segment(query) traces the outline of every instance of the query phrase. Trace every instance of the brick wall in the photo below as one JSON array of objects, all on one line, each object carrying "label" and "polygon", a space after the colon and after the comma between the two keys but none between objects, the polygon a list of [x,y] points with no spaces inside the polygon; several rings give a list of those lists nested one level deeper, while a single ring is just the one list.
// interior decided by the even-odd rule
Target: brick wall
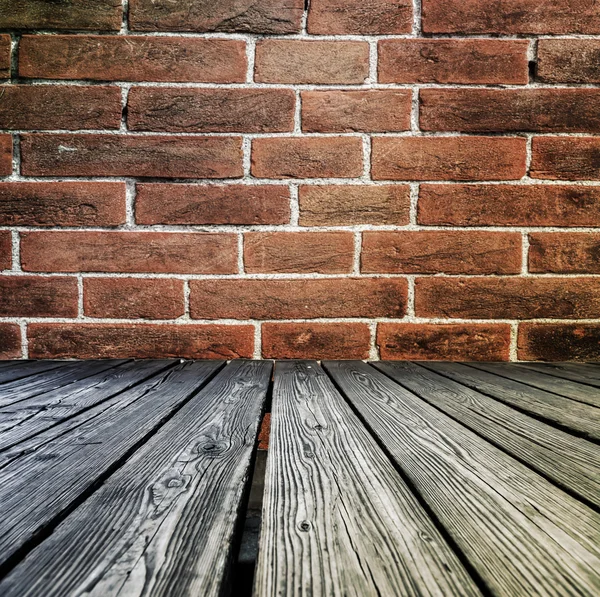
[{"label": "brick wall", "polygon": [[0,217],[0,352],[3,358],[170,356],[205,358],[276,357],[503,360],[585,360],[600,358],[600,9],[590,0],[310,0],[106,0],[0,0]]}]

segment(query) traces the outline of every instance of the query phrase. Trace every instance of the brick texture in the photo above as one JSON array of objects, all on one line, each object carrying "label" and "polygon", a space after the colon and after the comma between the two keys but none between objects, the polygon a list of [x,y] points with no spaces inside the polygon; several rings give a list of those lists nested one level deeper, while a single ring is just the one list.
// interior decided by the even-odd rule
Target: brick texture
[{"label": "brick texture", "polygon": [[0,317],[76,317],[78,311],[77,296],[77,279],[69,277],[4,276],[0,276]]},{"label": "brick texture", "polygon": [[547,324],[525,323],[519,326],[518,345],[518,359],[523,360],[562,361],[600,361],[600,324]]},{"label": "brick texture", "polygon": [[0,36],[0,79],[5,79],[10,77],[11,69],[11,36],[4,34]]},{"label": "brick texture", "polygon": [[13,143],[12,136],[7,134],[0,134],[0,176],[6,176],[12,173],[13,167]]},{"label": "brick texture", "polygon": [[569,233],[534,233],[529,236],[529,270],[536,273],[585,273],[596,274],[600,273],[600,233],[581,233],[571,232]]},{"label": "brick texture", "polygon": [[10,323],[0,323],[0,359],[19,359],[22,355],[21,345],[22,341],[20,326]]},{"label": "brick texture", "polygon": [[10,269],[12,265],[12,235],[10,231],[0,231],[0,270]]},{"label": "brick texture", "polygon": [[543,39],[538,42],[537,63],[537,76],[539,80],[549,83],[582,83],[591,84],[600,83],[600,39]]},{"label": "brick texture", "polygon": [[538,179],[561,180],[600,180],[600,137],[540,137],[533,139],[532,148],[532,159],[530,177]]}]

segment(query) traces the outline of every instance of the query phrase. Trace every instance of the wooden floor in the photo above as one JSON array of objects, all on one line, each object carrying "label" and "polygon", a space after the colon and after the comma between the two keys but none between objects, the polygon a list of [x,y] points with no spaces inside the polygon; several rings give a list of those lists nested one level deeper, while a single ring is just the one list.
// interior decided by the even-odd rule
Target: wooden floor
[{"label": "wooden floor", "polygon": [[[0,363],[0,594],[4,596],[210,596],[215,595],[308,596],[482,595],[599,597],[600,586],[600,364],[477,364],[385,362],[243,361],[116,361]],[[254,582],[242,582],[239,554],[257,453],[257,438],[264,412],[271,412],[271,427]]]}]

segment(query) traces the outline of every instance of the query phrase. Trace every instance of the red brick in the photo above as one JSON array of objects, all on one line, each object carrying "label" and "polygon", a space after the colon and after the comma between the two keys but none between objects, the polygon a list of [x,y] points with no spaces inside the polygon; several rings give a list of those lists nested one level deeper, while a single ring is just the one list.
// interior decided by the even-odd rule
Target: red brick
[{"label": "red brick", "polygon": [[379,323],[377,333],[377,342],[380,348],[380,358],[387,360],[437,360],[460,361],[509,361],[510,337],[510,326],[503,324],[441,324]]},{"label": "red brick", "polygon": [[523,131],[546,132],[600,132],[600,89],[539,89],[425,89],[420,91],[420,126],[422,130],[431,131],[501,132]]},{"label": "red brick", "polygon": [[70,130],[87,129],[119,129],[121,122],[121,90],[117,87],[89,86],[10,85],[2,87],[0,98],[0,128],[33,130],[38,129],[66,129]]},{"label": "red brick", "polygon": [[235,137],[199,137],[115,135],[90,134],[86,135],[55,134],[24,134],[21,141],[22,161],[21,170],[23,175],[46,176],[125,176],[175,178],[234,178],[243,176],[241,138]]},{"label": "red brick", "polygon": [[0,224],[11,226],[116,226],[126,222],[126,185],[121,182],[6,182],[0,184]]},{"label": "red brick", "polygon": [[12,265],[12,236],[10,231],[0,231],[0,270],[10,269]]},{"label": "red brick", "polygon": [[32,324],[28,325],[29,353],[31,358],[79,358],[86,359],[109,358],[165,358],[222,359],[248,358],[252,356],[254,344],[254,327],[249,325],[193,325],[105,324]]},{"label": "red brick", "polygon": [[251,133],[292,131],[294,127],[295,95],[292,89],[236,89],[158,88],[138,87],[131,90],[128,97],[128,129],[138,131],[211,132],[242,132]]},{"label": "red brick", "polygon": [[344,317],[401,317],[405,314],[407,295],[407,281],[400,278],[345,278],[305,279],[220,279],[194,280],[190,282],[191,317],[199,319],[282,319]]},{"label": "red brick", "polygon": [[77,279],[70,277],[4,276],[0,276],[0,316],[5,317],[76,317],[78,312],[78,296]]},{"label": "red brick", "polygon": [[550,83],[585,83],[589,84],[600,83],[600,39],[571,39],[566,40],[562,39],[542,39],[538,41],[537,72],[537,78],[542,81]]},{"label": "red brick", "polygon": [[148,31],[161,30],[173,31],[224,32],[236,32],[266,34],[300,33],[304,4],[302,0],[179,0],[175,4],[169,0],[130,0],[129,20],[131,29]]},{"label": "red brick", "polygon": [[172,279],[109,278],[86,278],[84,282],[84,314],[91,317],[133,319],[173,319],[181,316],[185,313],[184,302],[184,280]]},{"label": "red brick", "polygon": [[258,439],[259,443],[258,446],[258,450],[268,450],[270,435],[271,413],[265,413],[262,421],[259,433]]},{"label": "red brick", "polygon": [[12,157],[13,145],[12,136],[8,134],[0,134],[0,176],[10,175],[13,170]]},{"label": "red brick", "polygon": [[522,138],[496,137],[466,137],[377,137],[372,139],[372,177],[376,180],[455,180],[459,181],[478,180],[504,180],[519,179],[526,174],[526,140]]},{"label": "red brick", "polygon": [[254,139],[252,143],[252,175],[259,178],[273,178],[277,179],[294,178],[351,178],[360,176],[363,170],[362,140],[354,137],[341,137],[303,138],[264,138]]},{"label": "red brick", "polygon": [[378,80],[383,83],[428,83],[457,84],[527,84],[529,79],[527,53],[529,42],[524,40],[464,39],[389,39],[378,42]]},{"label": "red brick", "polygon": [[352,232],[257,232],[244,234],[244,262],[246,273],[348,273],[352,272],[354,253],[354,236]]},{"label": "red brick", "polygon": [[363,232],[361,263],[361,271],[365,273],[412,273],[483,274],[517,274],[521,268],[521,235],[517,233],[502,233],[471,231],[413,231],[385,232]]},{"label": "red brick", "polygon": [[50,30],[119,30],[122,22],[122,4],[120,0],[95,0],[91,2],[77,1],[59,2],[43,0],[3,0],[0,15],[0,29],[8,29],[35,30],[39,29]]},{"label": "red brick", "polygon": [[233,234],[138,232],[70,232],[28,232],[21,235],[21,261],[24,271],[106,272],[189,273],[222,274],[237,272],[237,237]]},{"label": "red brick", "polygon": [[537,137],[533,139],[532,152],[532,160],[530,174],[531,178],[544,179],[571,180],[600,180],[600,138],[596,137]]},{"label": "red brick", "polygon": [[408,185],[301,185],[299,191],[300,225],[304,226],[357,225],[363,224],[386,225],[405,225],[409,223],[410,201],[410,189]]},{"label": "red brick", "polygon": [[262,327],[262,358],[273,359],[364,359],[369,358],[370,342],[370,331],[368,325],[360,323],[264,323]]},{"label": "red brick", "polygon": [[412,94],[410,90],[369,90],[365,91],[343,90],[333,90],[331,91],[310,91],[302,92],[302,130],[309,132],[392,132],[410,130]]},{"label": "red brick", "polygon": [[39,36],[26,35],[22,38],[19,48],[19,76],[24,77],[58,79],[75,79],[121,81],[213,82],[217,83],[244,82],[246,78],[247,62],[244,41],[236,40],[164,37],[85,35],[69,35]]},{"label": "red brick", "polygon": [[255,75],[256,82],[298,84],[362,84],[369,74],[369,45],[363,41],[271,40],[261,40],[256,44]]},{"label": "red brick", "polygon": [[410,33],[412,29],[413,13],[413,8],[411,0],[371,0],[367,3],[357,0],[310,0],[307,25],[309,34],[337,35],[341,34],[366,35],[376,35]]},{"label": "red brick", "polygon": [[21,331],[18,325],[10,323],[0,323],[0,359],[17,359],[22,356],[21,345]]},{"label": "red brick", "polygon": [[433,277],[416,279],[415,302],[416,315],[420,317],[434,317],[473,319],[524,319],[547,318],[570,319],[600,317],[600,278],[554,278],[550,277],[466,278]]},{"label": "red brick", "polygon": [[596,4],[585,0],[508,0],[501,2],[491,2],[483,0],[423,0],[422,13],[422,30],[427,33],[522,34],[570,34],[574,33],[587,34],[600,33],[600,13]]},{"label": "red brick", "polygon": [[600,361],[600,324],[546,324],[524,323],[519,325],[518,342],[518,360],[537,361]]},{"label": "red brick", "polygon": [[420,186],[418,205],[418,219],[420,224],[431,225],[482,226],[600,226],[600,187],[567,185],[491,185],[433,184]]},{"label": "red brick", "polygon": [[11,73],[11,39],[10,35],[5,34],[0,36],[0,78],[5,79],[10,77]]},{"label": "red brick", "polygon": [[272,225],[290,223],[290,196],[288,187],[281,185],[199,185],[159,183],[138,184],[135,203],[136,219],[137,224],[196,225]]},{"label": "red brick", "polygon": [[561,233],[535,233],[529,235],[530,246],[529,251],[529,271],[537,273],[587,273],[596,274],[600,273],[600,233],[579,233],[575,232]]}]

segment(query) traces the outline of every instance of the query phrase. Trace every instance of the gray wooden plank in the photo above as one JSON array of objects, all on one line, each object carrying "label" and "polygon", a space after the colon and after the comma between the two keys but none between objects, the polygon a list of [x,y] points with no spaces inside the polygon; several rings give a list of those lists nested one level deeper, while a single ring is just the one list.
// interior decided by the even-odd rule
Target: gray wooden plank
[{"label": "gray wooden plank", "polygon": [[365,363],[359,362],[326,362],[325,366],[345,394],[406,475],[485,583],[492,595],[513,596],[597,596],[600,584],[600,515],[497,448]]},{"label": "gray wooden plank", "polygon": [[424,366],[462,384],[477,390],[523,411],[593,440],[600,441],[600,410],[592,406],[585,404],[480,370],[475,369],[459,363],[441,362],[426,362]]},{"label": "gray wooden plank", "polygon": [[180,410],[99,489],[60,524],[51,536],[34,549],[0,584],[2,596],[44,596],[85,595],[90,596],[143,595],[148,596],[221,595],[229,571],[236,528],[245,491],[250,480],[252,458],[273,364],[265,361],[237,361],[230,364]]},{"label": "gray wooden plank", "polygon": [[60,368],[68,363],[61,361],[26,361],[13,361],[1,364],[5,366],[0,371],[0,385],[17,379],[22,379],[38,373]]},{"label": "gray wooden plank", "polygon": [[18,402],[10,406],[0,408],[0,451],[5,450],[75,415],[148,378],[171,365],[173,361],[164,360],[160,361],[130,361],[49,392]]},{"label": "gray wooden plank", "polygon": [[526,370],[539,372],[549,376],[565,379],[600,388],[600,372],[595,371],[582,363],[538,363],[521,362],[514,363],[515,367]]},{"label": "gray wooden plank", "polygon": [[460,562],[388,459],[345,402],[318,364],[314,361],[292,362],[277,362],[274,379],[270,437],[259,553],[256,571],[255,595],[262,597],[281,595],[337,595],[341,596],[398,595],[408,596],[427,595],[476,595],[481,594]]},{"label": "gray wooden plank", "polygon": [[119,461],[142,442],[192,395],[222,364],[218,362],[188,362],[176,366],[164,373],[138,385],[127,392],[138,398],[124,402],[122,408],[112,409],[49,443],[41,446],[34,452],[11,462],[0,470],[0,503],[2,507],[3,522],[0,534],[0,568],[12,559],[46,527],[75,505],[104,475],[109,474]]},{"label": "gray wooden plank", "polygon": [[416,395],[441,410],[494,444],[568,490],[600,508],[600,451],[597,445],[569,434],[526,415],[498,401],[414,363],[404,362],[380,362],[373,365]]},{"label": "gray wooden plank", "polygon": [[512,363],[466,363],[468,366],[519,382],[581,402],[600,408],[600,389],[561,378],[549,376],[534,370],[527,370],[517,367]]}]

